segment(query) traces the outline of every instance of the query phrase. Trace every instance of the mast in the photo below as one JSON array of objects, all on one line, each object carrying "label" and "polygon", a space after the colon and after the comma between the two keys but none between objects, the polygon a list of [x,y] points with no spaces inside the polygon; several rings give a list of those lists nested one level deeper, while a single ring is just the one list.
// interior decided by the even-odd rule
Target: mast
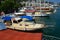
[{"label": "mast", "polygon": [[41,8],[41,0],[40,1],[40,13],[42,11]]},{"label": "mast", "polygon": [[28,2],[30,8],[30,0]]},{"label": "mast", "polygon": [[45,6],[45,0],[43,0],[44,4],[44,8]]},{"label": "mast", "polygon": [[26,3],[26,8],[27,6],[27,1]]},{"label": "mast", "polygon": [[49,0],[48,1],[48,8],[49,6]]}]

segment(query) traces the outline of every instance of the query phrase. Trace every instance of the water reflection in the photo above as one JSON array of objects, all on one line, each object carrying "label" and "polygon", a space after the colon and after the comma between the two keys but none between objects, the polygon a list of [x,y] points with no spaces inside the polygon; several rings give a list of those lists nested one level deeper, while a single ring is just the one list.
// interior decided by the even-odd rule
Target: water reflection
[{"label": "water reflection", "polygon": [[54,18],[48,17],[35,17],[35,19],[36,23],[40,23],[45,24],[45,27],[55,27],[56,22],[55,22]]},{"label": "water reflection", "polygon": [[44,35],[45,34],[49,34],[50,35],[51,33],[52,35],[55,29],[56,22],[55,22],[54,18],[50,17],[35,17],[36,19],[35,18],[36,23],[41,23],[45,25],[44,29],[43,30]]}]

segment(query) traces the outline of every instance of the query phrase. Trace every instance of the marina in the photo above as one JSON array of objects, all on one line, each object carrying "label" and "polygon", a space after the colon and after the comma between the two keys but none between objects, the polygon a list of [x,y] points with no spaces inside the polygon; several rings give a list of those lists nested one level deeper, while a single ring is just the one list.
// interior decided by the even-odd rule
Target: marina
[{"label": "marina", "polygon": [[[48,35],[52,36],[52,35],[56,37],[60,37],[59,34],[60,36],[59,30],[58,32],[59,28],[59,21],[57,21],[59,18],[58,19],[60,10],[58,7],[57,9],[57,11],[54,15],[53,13],[53,17],[52,15],[49,17],[37,17],[36,21],[37,19],[37,22],[43,23],[47,25],[45,26],[48,28],[43,29],[43,33],[46,35]],[[39,20],[40,21],[38,21],[38,20]],[[39,30],[38,29],[38,31],[39,31]],[[46,30],[46,31],[45,32],[45,30]],[[55,31],[57,32],[54,32]],[[52,34],[51,35],[51,33],[52,33]],[[56,33],[57,33],[57,34],[56,35]]]},{"label": "marina", "polygon": [[[18,40],[16,39],[20,40],[18,39],[25,40],[60,40],[60,30],[59,32],[60,28],[59,25],[60,27],[60,17],[59,19],[60,15],[60,7],[56,6],[55,7],[55,3],[54,5],[49,3],[48,1],[46,4],[45,0],[41,1],[42,0],[29,0],[23,3],[25,3],[25,6],[23,7],[20,8],[22,9],[18,8],[20,10],[16,11],[12,12],[14,13],[4,14],[4,12],[1,12],[0,19],[0,38],[1,36],[0,40]],[[11,37],[11,35],[12,35],[12,36]],[[6,36],[6,37],[5,38],[5,36]],[[7,36],[8,36],[8,37],[7,38]],[[14,36],[15,36],[15,37],[14,38]],[[3,38],[2,39],[2,37],[3,37]]]}]

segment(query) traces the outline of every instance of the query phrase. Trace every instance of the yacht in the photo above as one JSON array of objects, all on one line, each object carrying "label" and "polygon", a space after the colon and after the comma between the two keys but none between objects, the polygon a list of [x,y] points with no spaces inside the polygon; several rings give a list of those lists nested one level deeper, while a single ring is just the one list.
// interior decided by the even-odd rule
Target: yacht
[{"label": "yacht", "polygon": [[[50,4],[49,3],[45,3],[45,0],[44,0],[42,4],[42,0],[35,0],[37,1],[34,0],[30,2],[27,2],[26,4],[27,6],[25,7],[29,6],[28,7],[25,11],[26,15],[33,16],[50,16],[48,15],[53,14],[51,13],[55,11],[54,7]],[[27,5],[28,4],[30,5]]]},{"label": "yacht", "polygon": [[6,28],[14,29],[18,30],[29,31],[35,30],[39,29],[44,28],[44,24],[40,24],[36,23],[35,22],[31,20],[27,20],[26,18],[22,18],[24,19],[17,17],[13,18],[12,18],[10,22],[6,21],[8,22],[4,22],[6,26]]},{"label": "yacht", "polygon": [[26,11],[24,10],[28,8],[24,7],[21,7],[23,8],[19,9],[19,11],[14,13],[15,15],[19,15],[20,16],[25,15],[24,11]]}]

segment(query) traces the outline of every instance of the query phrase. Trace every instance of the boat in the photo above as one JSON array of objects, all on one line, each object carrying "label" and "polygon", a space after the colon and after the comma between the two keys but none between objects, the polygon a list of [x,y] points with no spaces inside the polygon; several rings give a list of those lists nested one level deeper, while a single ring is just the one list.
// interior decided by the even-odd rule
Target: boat
[{"label": "boat", "polygon": [[33,16],[35,11],[37,11],[32,7],[28,7],[25,11],[26,15],[29,16]]},{"label": "boat", "polygon": [[21,9],[18,10],[20,11],[13,13],[18,16],[19,15],[20,16],[25,15],[24,10],[25,12],[26,7],[22,7]]},{"label": "boat", "polygon": [[13,14],[17,15],[15,16],[21,16],[26,14],[22,12],[17,12]]},{"label": "boat", "polygon": [[[32,30],[37,30],[38,29],[44,28],[44,24],[39,24],[34,22],[34,21],[32,21],[33,19],[29,16],[28,17],[27,16],[25,17],[24,15],[23,17],[16,17],[11,19],[10,21],[6,21],[6,22],[4,22],[7,28],[10,28],[10,29],[23,30],[23,31],[32,31]],[[27,17],[27,18],[26,17]]]},{"label": "boat", "polygon": [[54,10],[54,8],[51,4],[45,3],[37,3],[41,5],[39,6],[35,6],[34,8],[37,10],[41,10],[47,12],[51,12],[49,11]]},{"label": "boat", "polygon": [[[27,10],[25,10],[25,12],[27,16],[48,16],[48,14],[49,12],[46,12],[46,11],[42,11],[42,10],[36,10],[36,9],[27,9]],[[50,12],[51,13],[51,12]]]},{"label": "boat", "polygon": [[48,14],[44,14],[47,12],[42,12],[38,11],[34,13],[36,14],[32,16],[48,16]]},{"label": "boat", "polygon": [[58,7],[60,6],[56,3],[52,5],[54,6],[52,7]]},{"label": "boat", "polygon": [[30,0],[27,1],[29,2],[26,2],[27,7],[26,5],[25,8],[26,6],[26,10],[24,11],[27,16],[50,16],[48,15],[53,14],[51,13],[55,11],[55,10],[53,6],[49,3],[45,3],[45,0],[43,0],[43,4],[41,0],[32,0],[30,3]]}]

